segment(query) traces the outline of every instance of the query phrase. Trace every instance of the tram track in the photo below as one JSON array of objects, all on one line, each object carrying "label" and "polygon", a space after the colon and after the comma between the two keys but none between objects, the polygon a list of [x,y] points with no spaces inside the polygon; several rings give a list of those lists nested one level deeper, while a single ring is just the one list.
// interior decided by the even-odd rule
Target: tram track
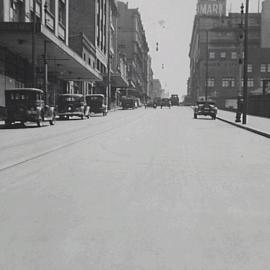
[{"label": "tram track", "polygon": [[[120,128],[125,127],[134,123],[140,120],[147,115],[144,111],[134,118],[130,119],[130,118],[125,116],[120,119],[117,119],[117,123],[121,123],[117,125],[110,125],[104,129],[100,131],[84,136],[81,137],[77,139],[74,139],[65,143],[54,146],[47,150],[41,151],[40,153],[36,154],[30,155],[14,162],[10,162],[10,164],[7,164],[3,166],[0,165],[0,173],[23,165],[32,161],[36,160],[53,153],[80,143],[96,137],[116,130]],[[62,136],[67,132],[63,132],[63,133],[55,135],[58,136]],[[73,133],[78,132],[78,130],[74,130]],[[100,122],[94,125],[99,126]],[[87,128],[91,128],[91,126],[87,125]],[[56,137],[50,137],[50,139],[54,139]]]}]

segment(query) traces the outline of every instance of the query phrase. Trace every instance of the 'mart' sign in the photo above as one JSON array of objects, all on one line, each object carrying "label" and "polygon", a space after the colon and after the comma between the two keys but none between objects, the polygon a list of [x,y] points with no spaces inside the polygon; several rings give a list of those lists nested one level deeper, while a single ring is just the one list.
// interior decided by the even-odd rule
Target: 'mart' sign
[{"label": "'mart' sign", "polygon": [[226,15],[226,0],[199,0],[197,6],[197,14],[203,16],[221,16]]}]

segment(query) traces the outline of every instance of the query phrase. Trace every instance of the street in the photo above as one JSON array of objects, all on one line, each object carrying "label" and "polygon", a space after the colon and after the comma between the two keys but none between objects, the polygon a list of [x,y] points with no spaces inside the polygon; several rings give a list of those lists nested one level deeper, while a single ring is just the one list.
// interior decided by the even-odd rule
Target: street
[{"label": "street", "polygon": [[56,125],[38,128],[30,125],[25,128],[0,129],[0,269],[11,270],[180,270],[264,270],[269,268],[270,262],[270,144],[268,139],[216,120],[204,117],[193,119],[193,111],[188,107],[161,108],[109,112],[107,117],[97,116],[84,120],[57,121]]}]

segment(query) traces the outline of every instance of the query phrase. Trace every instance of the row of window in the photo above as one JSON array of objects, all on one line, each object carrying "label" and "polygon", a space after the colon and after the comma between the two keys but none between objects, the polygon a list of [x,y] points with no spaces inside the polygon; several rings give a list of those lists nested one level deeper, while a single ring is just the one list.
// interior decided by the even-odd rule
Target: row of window
[{"label": "row of window", "polygon": [[[209,52],[209,59],[214,59],[218,58],[218,56],[217,52]],[[220,58],[222,59],[226,59],[227,57],[227,52],[223,51],[219,53]],[[238,55],[237,52],[231,52],[230,54],[230,58],[233,59],[237,59]]]},{"label": "row of window", "polygon": [[[221,82],[221,86],[224,88],[233,88],[236,86],[236,82],[235,78],[223,78]],[[260,87],[264,87],[263,86],[265,83],[266,87],[270,87],[270,78],[266,79],[260,79]],[[213,78],[208,78],[208,87],[215,87],[215,79]],[[254,79],[252,78],[248,78],[247,86],[251,88],[254,87]],[[243,88],[244,83],[242,78],[242,80],[241,83]]]}]

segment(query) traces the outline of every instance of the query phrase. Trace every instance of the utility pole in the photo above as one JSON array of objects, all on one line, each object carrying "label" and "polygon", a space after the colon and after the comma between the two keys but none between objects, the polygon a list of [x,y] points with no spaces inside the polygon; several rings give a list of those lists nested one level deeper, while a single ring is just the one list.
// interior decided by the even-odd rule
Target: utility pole
[{"label": "utility pole", "polygon": [[32,32],[32,87],[35,88],[36,86],[37,77],[36,70],[36,0],[33,0],[33,18],[32,25],[33,23]]},{"label": "utility pole", "polygon": [[[49,102],[48,101],[48,69],[47,52],[47,42],[48,41],[44,40],[44,84],[45,100],[47,106]],[[44,6],[45,22],[46,25],[46,21],[47,7],[48,9],[47,1]]]},{"label": "utility pole", "polygon": [[246,124],[247,123],[247,119],[248,101],[248,76],[247,72],[248,64],[248,24],[249,6],[249,0],[246,0],[245,17],[245,31],[244,44],[244,74],[243,78],[244,78],[243,97],[243,115],[242,124]]},{"label": "utility pole", "polygon": [[111,108],[111,49],[110,51],[111,43],[111,0],[108,0],[108,37],[108,49],[107,70],[107,81],[106,94],[106,98],[108,109],[109,111]]}]

